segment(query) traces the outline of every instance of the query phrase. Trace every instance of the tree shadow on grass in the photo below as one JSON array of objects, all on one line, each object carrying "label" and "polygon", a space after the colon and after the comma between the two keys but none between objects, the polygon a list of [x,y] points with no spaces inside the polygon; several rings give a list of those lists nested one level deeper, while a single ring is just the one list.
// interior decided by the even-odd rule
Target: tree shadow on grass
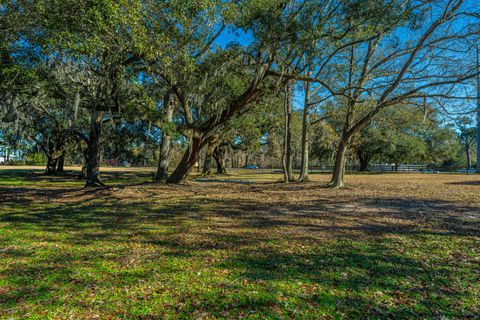
[{"label": "tree shadow on grass", "polygon": [[[467,236],[480,235],[480,218],[479,207],[473,204],[467,204],[445,201],[433,201],[412,199],[392,198],[330,199],[310,200],[300,203],[288,204],[270,204],[250,199],[216,199],[205,196],[192,199],[187,196],[170,202],[167,196],[160,198],[159,202],[146,200],[143,196],[124,203],[109,189],[39,189],[19,188],[10,199],[7,195],[12,195],[11,189],[0,187],[0,204],[4,202],[4,213],[0,215],[0,222],[11,222],[17,227],[36,225],[50,231],[74,230],[99,228],[104,232],[111,230],[134,230],[141,232],[147,224],[174,227],[180,227],[189,221],[204,222],[215,230],[234,231],[238,229],[248,229],[254,232],[274,230],[273,235],[280,237],[284,236],[309,238],[313,240],[321,238],[353,238],[360,236],[394,234],[426,234]],[[33,203],[33,199],[44,199],[39,203]],[[54,202],[57,199],[64,199],[61,203]],[[156,190],[152,190],[150,195],[154,196]]]},{"label": "tree shadow on grass", "polygon": [[60,172],[54,175],[46,174],[45,171],[32,169],[9,169],[7,170],[0,170],[0,181],[4,179],[7,180],[36,183],[41,182],[59,182],[63,183],[65,182],[79,180],[79,171],[68,171]]},{"label": "tree shadow on grass", "polygon": [[458,185],[463,186],[461,185],[470,186],[480,186],[480,180],[476,180],[472,181],[466,181],[454,182],[450,182],[447,184],[454,185]]},{"label": "tree shadow on grass", "polygon": [[[295,290],[290,291],[283,286],[274,285],[280,282],[299,284],[303,287],[313,286],[320,289],[301,294],[303,301],[306,305],[327,304],[326,309],[334,309],[337,315],[350,319],[356,318],[367,319],[387,318],[404,319],[441,316],[457,318],[474,317],[476,310],[457,307],[458,301],[476,299],[475,293],[466,291],[450,285],[452,276],[455,272],[445,266],[432,266],[420,260],[404,257],[384,246],[372,244],[355,249],[341,243],[333,246],[328,245],[313,252],[305,253],[288,253],[271,251],[243,252],[221,264],[227,270],[244,270],[243,277],[257,283],[270,283],[268,290],[275,296],[291,297],[296,295]],[[468,271],[461,270],[454,276],[465,279],[472,278]],[[329,298],[325,300],[325,292]]]},{"label": "tree shadow on grass", "polygon": [[[50,186],[60,185],[65,183],[76,184],[83,186],[84,182],[84,178],[80,176],[80,171],[71,171],[69,170],[52,175],[46,174],[43,170],[27,169],[10,169],[8,170],[0,170],[0,183],[2,180],[13,183],[11,185],[20,185],[24,184],[36,186],[42,186],[42,184],[47,184]],[[108,168],[101,171],[101,177],[104,182],[119,187],[124,185],[135,184],[142,182],[150,182],[152,177],[152,172],[126,171],[109,171]]]},{"label": "tree shadow on grass", "polygon": [[[209,267],[230,271],[228,284],[215,282],[217,278],[207,278],[205,285],[212,291],[196,293],[195,299],[202,301],[204,310],[218,316],[227,309],[237,312],[254,312],[258,315],[278,312],[288,318],[303,318],[301,312],[315,312],[310,309],[324,308],[343,318],[401,318],[446,316],[456,318],[472,316],[476,310],[472,307],[460,309],[458,300],[475,300],[474,292],[455,286],[455,280],[476,281],[472,269],[456,261],[428,263],[422,259],[429,255],[426,248],[419,256],[403,255],[387,237],[393,235],[407,237],[413,241],[422,241],[423,236],[466,238],[480,235],[479,212],[475,205],[450,202],[395,198],[327,199],[311,200],[300,203],[266,203],[258,199],[224,199],[206,196],[194,198],[189,196],[156,202],[149,199],[155,192],[147,190],[142,198],[135,195],[126,203],[110,189],[96,191],[64,189],[58,197],[68,197],[66,202],[43,202],[39,205],[24,204],[23,210],[18,210],[20,202],[3,204],[7,209],[0,213],[0,223],[8,223],[8,230],[18,231],[19,237],[34,244],[44,243],[43,256],[34,249],[11,248],[0,253],[0,257],[13,261],[1,271],[11,287],[0,299],[0,308],[13,309],[18,303],[39,304],[53,303],[65,288],[80,295],[87,288],[121,288],[134,281],[156,282],[155,274],[160,271],[170,278],[185,270],[177,265],[184,263],[193,270],[211,260]],[[45,190],[30,190],[30,197],[49,197]],[[178,301],[191,305],[192,294],[183,292]],[[92,269],[83,276],[74,275],[84,266]],[[116,270],[112,273],[100,266],[104,264]],[[138,260],[137,265],[129,265],[131,256]],[[303,284],[315,287],[302,293]],[[225,257],[219,261],[215,260],[217,252]],[[252,290],[262,293],[262,297],[254,297]],[[53,245],[63,245],[62,250],[54,249]],[[195,276],[189,275],[191,283],[197,281]],[[156,270],[158,265],[173,262]],[[297,307],[288,308],[286,302]]]}]

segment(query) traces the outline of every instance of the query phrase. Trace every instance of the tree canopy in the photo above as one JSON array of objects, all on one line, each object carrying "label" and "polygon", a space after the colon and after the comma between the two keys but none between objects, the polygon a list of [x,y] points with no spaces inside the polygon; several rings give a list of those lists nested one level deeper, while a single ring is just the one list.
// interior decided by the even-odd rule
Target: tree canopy
[{"label": "tree canopy", "polygon": [[[215,160],[221,173],[241,155],[246,166],[256,156],[264,165],[302,168],[299,180],[307,181],[310,161],[333,166],[332,187],[343,187],[346,162],[358,163],[363,171],[371,160],[399,164],[406,162],[440,164],[459,162],[460,149],[471,146],[473,131],[448,125],[459,115],[472,115],[475,98],[475,79],[479,71],[473,62],[480,29],[480,9],[474,0],[382,0],[280,1],[246,0],[232,2],[216,0],[186,1],[130,0],[59,1],[6,0],[0,6],[0,127],[2,140],[13,136],[25,153],[43,152],[49,174],[61,170],[65,161],[82,162],[87,186],[103,185],[98,171],[103,159],[140,164],[159,164],[155,180],[159,182],[179,183],[184,181],[194,166]],[[288,171],[287,180],[296,179]],[[469,148],[466,161],[471,162]]]}]

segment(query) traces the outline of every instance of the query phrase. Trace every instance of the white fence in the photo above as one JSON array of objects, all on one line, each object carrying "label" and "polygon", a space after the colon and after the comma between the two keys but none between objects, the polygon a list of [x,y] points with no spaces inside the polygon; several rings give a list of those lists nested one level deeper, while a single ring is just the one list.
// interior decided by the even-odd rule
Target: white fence
[{"label": "white fence", "polygon": [[424,164],[402,164],[398,165],[392,164],[370,164],[369,167],[369,171],[372,172],[417,172],[428,167]]}]

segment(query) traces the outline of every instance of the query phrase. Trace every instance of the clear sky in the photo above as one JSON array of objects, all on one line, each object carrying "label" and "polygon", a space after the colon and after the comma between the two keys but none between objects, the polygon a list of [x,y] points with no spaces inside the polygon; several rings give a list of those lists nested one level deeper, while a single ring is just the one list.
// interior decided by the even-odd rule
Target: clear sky
[{"label": "clear sky", "polygon": [[234,43],[238,43],[242,45],[247,45],[251,44],[253,40],[253,36],[250,34],[243,32],[242,30],[230,28],[226,28],[215,41],[215,44],[220,46],[223,48],[227,46],[229,44],[233,42]]}]

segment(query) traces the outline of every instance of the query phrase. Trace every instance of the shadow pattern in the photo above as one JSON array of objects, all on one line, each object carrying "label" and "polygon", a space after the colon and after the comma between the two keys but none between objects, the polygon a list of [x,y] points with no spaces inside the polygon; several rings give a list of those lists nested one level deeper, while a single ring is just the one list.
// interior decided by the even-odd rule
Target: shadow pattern
[{"label": "shadow pattern", "polygon": [[[22,316],[46,307],[51,312],[65,310],[88,310],[110,316],[140,319],[155,319],[173,312],[180,318],[196,318],[199,311],[216,318],[341,318],[350,319],[475,318],[479,315],[480,269],[478,242],[480,235],[480,211],[478,205],[445,201],[430,201],[397,197],[325,198],[292,203],[280,200],[267,203],[258,194],[265,186],[237,186],[232,190],[228,185],[220,184],[215,187],[217,197],[199,185],[116,187],[93,190],[78,188],[58,188],[0,187],[0,228],[6,231],[0,238],[0,302],[0,316]],[[120,315],[111,296],[119,296],[129,315]],[[257,197],[221,197],[232,192],[257,195]],[[140,306],[156,306],[138,314],[133,311]],[[143,296],[143,286],[153,286],[152,292]],[[91,315],[78,312],[76,318],[87,318]]]}]

